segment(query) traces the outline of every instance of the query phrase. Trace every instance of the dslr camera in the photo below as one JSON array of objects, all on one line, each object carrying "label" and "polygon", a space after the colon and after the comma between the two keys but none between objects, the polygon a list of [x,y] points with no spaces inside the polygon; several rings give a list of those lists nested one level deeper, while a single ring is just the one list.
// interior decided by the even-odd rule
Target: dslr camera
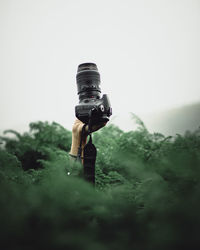
[{"label": "dslr camera", "polygon": [[100,75],[97,68],[96,64],[92,63],[83,63],[78,66],[77,74],[76,76],[77,86],[79,98],[79,104],[75,108],[75,113],[76,117],[84,123],[87,124],[93,125],[109,121],[109,118],[112,114],[112,110],[110,102],[108,97],[105,93],[101,98],[100,79]]}]

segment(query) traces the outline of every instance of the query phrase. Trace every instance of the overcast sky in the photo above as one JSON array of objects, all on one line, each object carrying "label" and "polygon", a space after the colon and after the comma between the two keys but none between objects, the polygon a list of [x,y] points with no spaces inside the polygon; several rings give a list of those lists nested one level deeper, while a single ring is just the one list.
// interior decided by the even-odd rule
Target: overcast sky
[{"label": "overcast sky", "polygon": [[109,95],[113,109],[114,116],[118,117],[117,122],[122,124],[122,128],[126,128],[124,118],[130,111],[139,115],[200,101],[200,0],[195,0],[108,0],[0,0],[0,84],[1,88],[0,95],[0,130],[11,128],[16,129],[28,126],[29,122],[40,120],[45,121],[55,121],[70,129],[74,120],[74,106],[78,103],[78,99],[75,78],[78,65],[85,62],[95,62],[99,69],[102,81],[101,86],[102,92]]}]

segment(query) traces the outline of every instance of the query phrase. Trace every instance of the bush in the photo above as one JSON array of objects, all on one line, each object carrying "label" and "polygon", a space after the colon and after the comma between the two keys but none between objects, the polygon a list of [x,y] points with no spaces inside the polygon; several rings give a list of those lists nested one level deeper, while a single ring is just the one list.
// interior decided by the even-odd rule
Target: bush
[{"label": "bush", "polygon": [[136,131],[124,132],[115,126],[107,126],[100,131],[94,134],[94,143],[98,150],[96,166],[96,189],[82,179],[82,166],[70,160],[68,154],[71,141],[71,133],[56,123],[51,124],[39,122],[30,124],[31,132],[21,135],[15,131],[8,131],[15,134],[16,138],[0,137],[5,146],[0,151],[0,184],[1,196],[0,201],[1,241],[2,249],[34,249],[38,248],[59,249],[99,249],[103,250],[112,249],[196,249],[200,247],[198,226],[200,222],[199,212],[200,208],[199,196],[200,192],[200,129],[193,133],[187,132],[184,136],[166,137],[158,133],[150,134],[142,122],[138,120],[139,127]]}]

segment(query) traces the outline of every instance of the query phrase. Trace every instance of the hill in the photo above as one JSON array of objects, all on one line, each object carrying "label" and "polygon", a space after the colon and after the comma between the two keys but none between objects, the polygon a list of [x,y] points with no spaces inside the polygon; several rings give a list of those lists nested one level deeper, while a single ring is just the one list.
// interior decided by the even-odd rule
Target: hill
[{"label": "hill", "polygon": [[174,135],[178,133],[180,134],[184,134],[187,130],[193,131],[197,130],[200,125],[200,103],[196,103],[196,104],[187,105],[182,107],[170,109],[165,111],[143,116],[140,118],[143,120],[150,132],[158,132],[162,133],[166,135]]}]

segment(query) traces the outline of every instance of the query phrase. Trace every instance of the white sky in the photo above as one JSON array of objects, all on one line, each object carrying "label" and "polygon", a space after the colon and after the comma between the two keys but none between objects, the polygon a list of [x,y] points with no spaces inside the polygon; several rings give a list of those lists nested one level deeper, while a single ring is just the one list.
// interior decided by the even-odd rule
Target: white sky
[{"label": "white sky", "polygon": [[95,62],[99,69],[102,81],[101,88],[103,93],[107,93],[110,98],[114,115],[118,117],[118,125],[123,124],[124,116],[130,112],[136,113],[138,115],[195,102],[200,100],[200,70],[200,0],[145,0],[34,0],[0,0],[0,130],[11,128],[18,129],[33,121],[42,120],[55,121],[62,124],[65,128],[71,129],[74,118],[74,107],[78,102],[75,77],[78,64],[86,62]]}]

